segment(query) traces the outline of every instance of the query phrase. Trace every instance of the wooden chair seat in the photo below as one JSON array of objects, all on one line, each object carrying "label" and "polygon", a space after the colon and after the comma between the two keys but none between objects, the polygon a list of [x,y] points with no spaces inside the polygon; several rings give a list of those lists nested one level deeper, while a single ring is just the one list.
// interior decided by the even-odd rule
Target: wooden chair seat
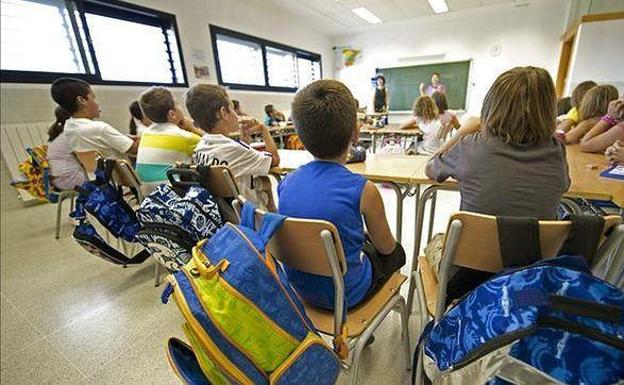
[{"label": "wooden chair seat", "polygon": [[[407,277],[397,272],[395,272],[385,285],[374,295],[366,301],[347,313],[347,326],[349,338],[360,335],[366,328],[370,322],[382,309],[387,304],[391,297],[398,293],[402,284],[406,281]],[[333,311],[324,310],[309,304],[304,301],[304,305],[306,313],[316,328],[324,334],[333,335],[334,331],[334,315]]]},{"label": "wooden chair seat", "polygon": [[426,306],[428,313],[434,316],[437,304],[438,286],[438,280],[433,268],[426,257],[422,256],[418,256],[418,260],[419,272],[423,286],[425,294],[426,302]]}]

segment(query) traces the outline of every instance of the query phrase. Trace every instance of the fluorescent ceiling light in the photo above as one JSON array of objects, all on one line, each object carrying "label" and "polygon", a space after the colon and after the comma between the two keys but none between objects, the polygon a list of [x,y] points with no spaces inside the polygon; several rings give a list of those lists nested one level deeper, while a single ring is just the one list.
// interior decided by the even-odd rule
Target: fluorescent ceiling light
[{"label": "fluorescent ceiling light", "polygon": [[429,3],[432,9],[435,13],[444,13],[449,11],[449,9],[448,5],[445,0],[428,0]]},{"label": "fluorescent ceiling light", "polygon": [[361,18],[368,22],[372,24],[378,24],[382,23],[382,20],[372,13],[367,9],[363,7],[359,7],[361,8],[352,9],[352,12]]}]

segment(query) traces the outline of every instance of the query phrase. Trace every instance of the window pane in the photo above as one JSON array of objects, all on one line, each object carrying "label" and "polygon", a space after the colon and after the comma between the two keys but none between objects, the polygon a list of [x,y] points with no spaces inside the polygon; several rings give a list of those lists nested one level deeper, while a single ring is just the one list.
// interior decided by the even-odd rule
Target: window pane
[{"label": "window pane", "polygon": [[222,82],[227,83],[254,85],[264,86],[265,84],[262,54],[262,50],[260,45],[255,43],[222,35],[216,35],[217,41],[217,46]]},{"label": "window pane", "polygon": [[185,82],[180,55],[180,51],[178,45],[175,32],[173,29],[168,29],[167,32],[170,45],[170,49],[173,60],[173,64],[176,78],[176,82],[181,84]]},{"label": "window pane", "polygon": [[2,70],[11,70],[74,73],[85,73],[67,10],[63,1],[44,1],[35,2],[19,0],[0,0],[1,16],[0,24],[1,32],[1,40],[0,61]]},{"label": "window pane", "polygon": [[294,53],[270,47],[266,48],[269,83],[270,86],[296,88],[297,86],[296,61],[296,57]]},{"label": "window pane", "polygon": [[298,76],[298,87],[303,87],[312,82],[321,78],[320,67],[320,63],[321,62],[299,57],[297,60]]},{"label": "window pane", "polygon": [[163,30],[159,27],[92,14],[85,14],[101,74],[102,80],[166,83],[172,83],[172,74],[167,52]]}]

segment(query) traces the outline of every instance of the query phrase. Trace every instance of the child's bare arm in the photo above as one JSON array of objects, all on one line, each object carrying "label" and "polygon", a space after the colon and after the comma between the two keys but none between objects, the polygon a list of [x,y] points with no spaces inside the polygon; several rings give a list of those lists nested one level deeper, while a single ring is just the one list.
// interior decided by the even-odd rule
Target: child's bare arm
[{"label": "child's bare arm", "polygon": [[584,120],[575,127],[566,133],[565,138],[565,144],[573,144],[578,143],[585,134],[598,122],[600,118],[592,118]]},{"label": "child's bare arm", "polygon": [[469,134],[476,132],[480,130],[481,126],[480,118],[476,117],[472,117],[467,119],[464,124],[460,127],[458,131],[451,139],[446,142],[437,150],[436,154],[442,154],[447,152],[451,148],[463,137]]},{"label": "child's bare arm", "polygon": [[396,246],[396,241],[391,232],[387,221],[383,201],[377,187],[370,181],[365,184],[361,199],[360,207],[365,219],[367,228],[373,244],[376,250],[385,255],[391,254],[394,250]]},{"label": "child's bare arm", "polygon": [[568,132],[574,125],[574,121],[570,119],[565,119],[558,124],[557,125],[557,129],[562,131],[564,132]]}]

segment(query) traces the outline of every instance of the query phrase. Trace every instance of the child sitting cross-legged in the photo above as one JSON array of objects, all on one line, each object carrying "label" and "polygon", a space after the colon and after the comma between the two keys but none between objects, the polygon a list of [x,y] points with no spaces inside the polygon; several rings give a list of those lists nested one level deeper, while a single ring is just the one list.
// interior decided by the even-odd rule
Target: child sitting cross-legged
[{"label": "child sitting cross-legged", "polygon": [[[280,213],[291,217],[324,220],[334,223],[340,236],[347,264],[347,272],[344,277],[346,302],[348,307],[353,307],[372,295],[405,263],[405,253],[401,245],[396,242],[389,229],[381,196],[375,185],[360,175],[352,173],[345,166],[350,147],[358,138],[356,105],[353,96],[346,86],[335,80],[320,80],[310,84],[298,92],[292,104],[292,112],[295,128],[307,150],[314,156],[315,160],[301,167],[286,177],[278,187]],[[305,301],[322,308],[329,309],[334,308],[334,287],[332,279],[286,268],[290,280]],[[364,231],[364,220],[370,237],[368,241]]]}]

